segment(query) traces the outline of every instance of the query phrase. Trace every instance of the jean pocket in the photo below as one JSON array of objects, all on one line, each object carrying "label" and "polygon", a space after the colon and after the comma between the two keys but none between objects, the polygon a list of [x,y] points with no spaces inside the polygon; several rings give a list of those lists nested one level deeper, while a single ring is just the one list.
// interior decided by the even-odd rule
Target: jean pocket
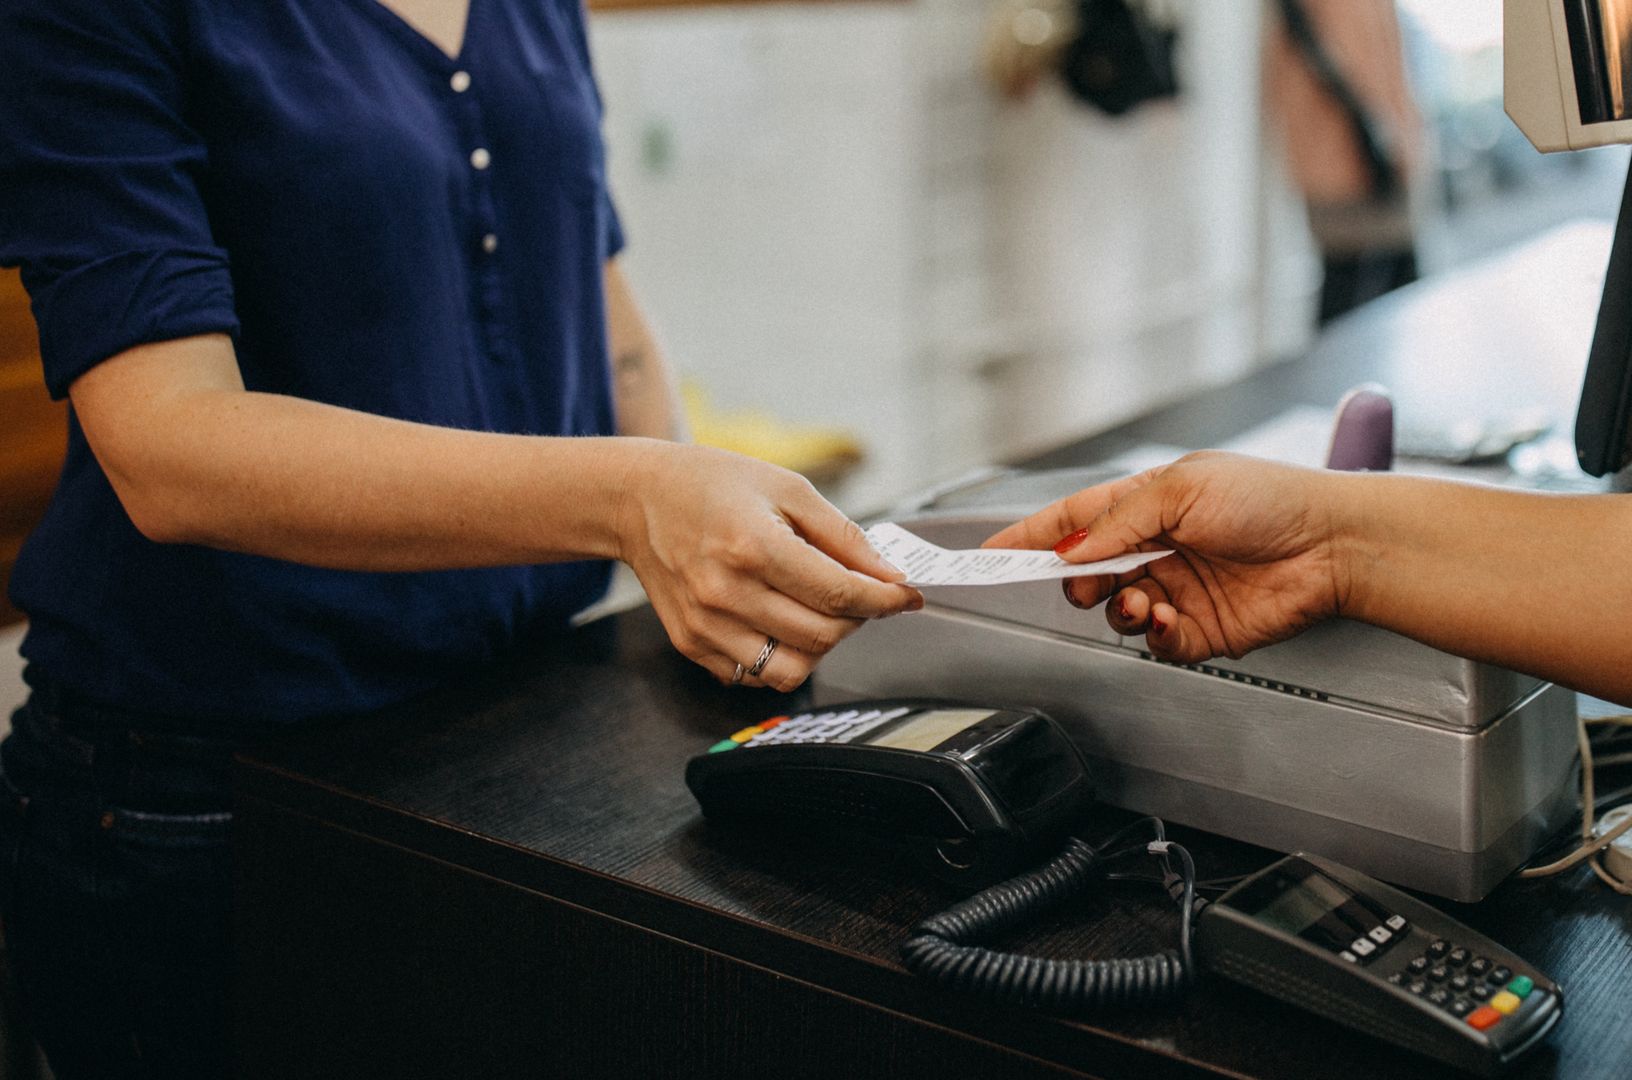
[{"label": "jean pocket", "polygon": [[185,851],[191,849],[219,848],[227,843],[232,819],[230,810],[185,814],[175,814],[131,809],[115,806],[104,812],[102,824],[116,843],[140,849]]},{"label": "jean pocket", "polygon": [[113,807],[103,813],[100,821],[105,841],[97,867],[98,890],[103,899],[152,924],[172,924],[172,933],[185,936],[216,933],[229,903],[231,884],[229,836],[232,816],[228,811],[176,814]]}]

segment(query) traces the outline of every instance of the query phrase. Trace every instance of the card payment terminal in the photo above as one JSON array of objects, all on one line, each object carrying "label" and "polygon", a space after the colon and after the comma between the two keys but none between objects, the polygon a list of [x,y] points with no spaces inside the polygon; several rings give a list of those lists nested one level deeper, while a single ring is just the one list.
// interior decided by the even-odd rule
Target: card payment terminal
[{"label": "card payment terminal", "polygon": [[796,827],[810,835],[834,834],[906,850],[938,878],[969,887],[989,883],[1055,850],[1092,804],[1092,783],[1080,753],[1053,721],[1038,712],[916,700],[883,700],[772,718],[738,731],[690,762],[685,776],[706,817],[713,821]]},{"label": "card payment terminal", "polygon": [[[1181,995],[1200,970],[1210,971],[1389,1042],[1477,1073],[1492,1074],[1541,1041],[1562,1016],[1563,990],[1521,958],[1422,901],[1346,867],[1303,853],[1284,858],[1239,882],[1210,904],[1195,898],[1195,871],[1188,851],[1168,840],[1159,819],[1141,818],[1094,847],[1070,836],[1091,803],[1091,782],[1080,754],[1050,718],[1035,711],[914,699],[869,701],[769,719],[740,730],[689,761],[685,777],[708,820],[872,840],[907,849],[933,874],[960,885],[989,885],[977,895],[919,924],[902,948],[907,968],[958,993],[1073,1015],[1104,1004],[1155,1005]],[[1110,960],[1056,959],[998,951],[979,944],[985,934],[1020,924],[1101,880],[1106,864],[1131,854],[1156,855],[1164,867],[1162,884],[1181,907],[1180,947],[1147,957]],[[997,882],[1060,851],[1044,866]]]}]

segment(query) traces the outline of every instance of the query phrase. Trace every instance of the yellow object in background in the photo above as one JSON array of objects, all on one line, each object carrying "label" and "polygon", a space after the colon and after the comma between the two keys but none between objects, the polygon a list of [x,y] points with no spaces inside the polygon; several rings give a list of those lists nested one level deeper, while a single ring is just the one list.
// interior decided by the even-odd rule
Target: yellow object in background
[{"label": "yellow object in background", "polygon": [[756,408],[725,413],[714,408],[705,390],[689,381],[682,386],[682,399],[689,427],[695,443],[736,452],[799,472],[816,484],[835,483],[864,459],[864,448],[853,434],[843,429],[791,423]]}]

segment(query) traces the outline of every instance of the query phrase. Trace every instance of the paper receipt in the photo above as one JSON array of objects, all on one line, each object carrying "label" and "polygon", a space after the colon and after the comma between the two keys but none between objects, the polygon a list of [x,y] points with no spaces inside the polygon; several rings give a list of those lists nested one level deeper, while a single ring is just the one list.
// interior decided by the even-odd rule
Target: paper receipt
[{"label": "paper receipt", "polygon": [[1071,564],[1048,550],[982,549],[948,550],[931,543],[893,523],[878,523],[867,530],[867,539],[883,558],[909,575],[907,584],[915,586],[965,585],[995,585],[1093,575],[1125,573],[1171,554],[1167,551],[1134,553],[1092,563]]}]

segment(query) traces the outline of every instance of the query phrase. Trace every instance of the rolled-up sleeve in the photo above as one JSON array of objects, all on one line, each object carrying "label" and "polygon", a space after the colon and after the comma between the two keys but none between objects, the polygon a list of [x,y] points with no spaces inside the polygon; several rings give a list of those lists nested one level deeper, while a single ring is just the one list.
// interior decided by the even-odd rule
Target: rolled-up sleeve
[{"label": "rolled-up sleeve", "polygon": [[0,7],[0,264],[20,267],[38,327],[46,382],[53,397],[65,396],[72,381],[99,362],[135,345],[210,332],[238,332],[227,254],[214,243],[198,182],[207,157],[204,142],[185,120],[186,82],[181,12],[165,0],[9,0]]}]

